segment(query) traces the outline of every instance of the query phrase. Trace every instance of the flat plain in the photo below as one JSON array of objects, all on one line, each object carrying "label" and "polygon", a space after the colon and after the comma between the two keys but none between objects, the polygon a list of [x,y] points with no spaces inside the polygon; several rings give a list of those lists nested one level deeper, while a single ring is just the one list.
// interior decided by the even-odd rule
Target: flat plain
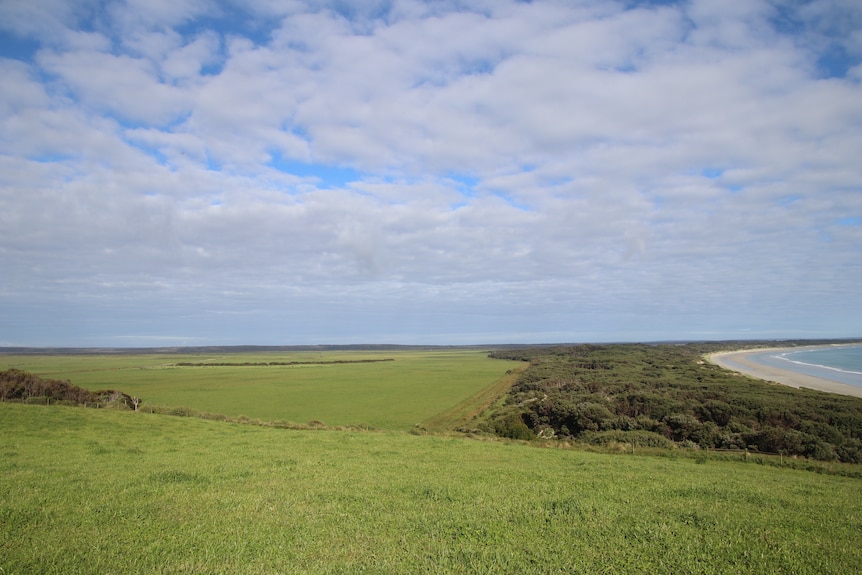
[{"label": "flat plain", "polygon": [[[303,423],[313,420],[332,426],[360,425],[386,429],[407,429],[474,396],[524,363],[487,358],[487,351],[468,350],[392,351],[347,351],[202,354],[10,355],[0,356],[0,370],[15,367],[43,377],[69,380],[75,385],[92,390],[113,389],[141,397],[145,406],[184,407],[203,412],[271,421]],[[299,361],[295,365],[253,365],[258,364],[286,364]]]}]

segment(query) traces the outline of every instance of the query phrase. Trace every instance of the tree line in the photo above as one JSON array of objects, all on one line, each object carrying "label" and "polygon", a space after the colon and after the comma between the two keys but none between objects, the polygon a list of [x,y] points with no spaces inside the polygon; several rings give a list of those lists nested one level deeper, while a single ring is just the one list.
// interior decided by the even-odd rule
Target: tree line
[{"label": "tree line", "polygon": [[314,361],[297,361],[279,362],[275,361],[265,362],[178,362],[171,365],[181,367],[239,367],[272,366],[288,366],[311,365],[346,364],[370,363],[394,361],[394,358],[378,358],[376,359],[370,359]]}]

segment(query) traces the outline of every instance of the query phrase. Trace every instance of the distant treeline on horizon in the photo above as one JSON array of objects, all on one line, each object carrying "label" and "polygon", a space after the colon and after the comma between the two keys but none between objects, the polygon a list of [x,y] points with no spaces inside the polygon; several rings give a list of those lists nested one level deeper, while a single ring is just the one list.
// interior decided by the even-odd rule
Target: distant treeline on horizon
[{"label": "distant treeline on horizon", "polygon": [[316,365],[345,364],[372,363],[394,361],[394,358],[380,358],[378,359],[336,360],[322,361],[300,361],[278,362],[178,362],[171,365],[178,367],[254,367]]},{"label": "distant treeline on horizon", "polygon": [[468,350],[486,349],[539,348],[590,344],[613,345],[640,343],[647,345],[690,344],[698,343],[725,346],[749,347],[776,346],[788,347],[856,343],[862,343],[862,337],[857,338],[725,340],[663,340],[648,342],[583,342],[483,344],[448,345],[378,344],[326,344],[274,346],[260,345],[145,347],[72,347],[0,346],[0,354],[36,355],[113,354],[196,354],[219,353],[285,352],[364,351],[423,351],[463,349]]}]

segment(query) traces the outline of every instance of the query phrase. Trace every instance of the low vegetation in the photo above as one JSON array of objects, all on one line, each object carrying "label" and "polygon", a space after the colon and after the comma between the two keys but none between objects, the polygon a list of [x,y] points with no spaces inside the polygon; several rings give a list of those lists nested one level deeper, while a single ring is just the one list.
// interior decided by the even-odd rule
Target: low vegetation
[{"label": "low vegetation", "polygon": [[371,363],[387,361],[394,361],[394,358],[386,358],[370,359],[341,360],[319,361],[277,361],[255,362],[226,362],[222,361],[218,362],[210,361],[188,362],[177,362],[169,366],[175,367],[261,367],[284,366],[313,365],[326,365],[352,363]]},{"label": "low vegetation", "polygon": [[219,415],[225,419],[302,424],[313,421],[336,427],[368,427],[406,431],[480,393],[502,377],[507,370],[522,366],[521,362],[490,359],[486,350],[465,349],[422,350],[374,349],[334,351],[213,353],[19,355],[0,355],[0,369],[16,368],[48,379],[68,380],[88,390],[117,389],[144,400],[143,409],[165,413]]},{"label": "low vegetation", "polygon": [[714,344],[690,344],[686,345],[588,345],[497,351],[492,357],[528,361],[531,365],[518,379],[505,398],[479,427],[506,437],[521,439],[554,438],[598,444],[616,443],[637,446],[746,450],[832,461],[862,463],[862,399],[778,385],[737,375],[703,360],[703,354],[722,348]]},{"label": "low vegetation", "polygon": [[860,479],[731,461],[698,460],[675,456],[609,455],[580,450],[538,449],[515,443],[396,432],[294,431],[137,412],[0,403],[0,572],[74,575],[95,573],[228,574],[473,573],[566,574],[738,574],[785,573],[821,575],[854,573],[862,562],[858,536],[862,527]]},{"label": "low vegetation", "polygon": [[[862,525],[862,466],[852,464],[860,438],[860,400],[775,385],[740,377],[703,361],[702,355],[716,347],[613,345],[505,350],[492,353],[470,351],[321,354],[196,355],[179,367],[176,355],[0,357],[0,499],[0,573],[86,574],[90,573],[235,574],[459,573],[840,574],[855,572],[862,561],[858,538]],[[469,433],[473,438],[443,433],[453,427]],[[592,444],[580,449],[555,449],[578,442]],[[147,400],[135,411],[130,401],[139,395]],[[715,452],[728,447],[744,450],[740,453]],[[105,387],[127,391],[90,392]]]},{"label": "low vegetation", "polygon": [[91,391],[72,384],[67,380],[45,378],[17,369],[0,370],[0,401],[7,401],[50,405],[51,404],[81,405],[95,407],[130,408],[137,410],[142,399],[114,390],[107,390]]}]

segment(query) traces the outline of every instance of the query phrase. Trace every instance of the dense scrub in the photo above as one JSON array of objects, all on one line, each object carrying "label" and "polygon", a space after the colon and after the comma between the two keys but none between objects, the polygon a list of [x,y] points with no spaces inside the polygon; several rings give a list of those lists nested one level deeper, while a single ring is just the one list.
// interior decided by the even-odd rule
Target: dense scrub
[{"label": "dense scrub", "polygon": [[73,385],[67,380],[43,378],[19,369],[9,369],[0,372],[0,401],[12,401],[44,404],[59,403],[100,407],[106,406],[137,409],[141,402],[139,398],[117,391],[109,390],[92,391]]},{"label": "dense scrub", "polygon": [[739,376],[703,360],[703,353],[718,350],[709,344],[651,345],[589,345],[497,351],[492,357],[530,361],[530,366],[512,387],[504,403],[491,414],[485,429],[503,436],[521,439],[558,437],[600,444],[614,442],[645,446],[674,446],[750,450],[769,453],[862,463],[862,399],[783,386]]}]

